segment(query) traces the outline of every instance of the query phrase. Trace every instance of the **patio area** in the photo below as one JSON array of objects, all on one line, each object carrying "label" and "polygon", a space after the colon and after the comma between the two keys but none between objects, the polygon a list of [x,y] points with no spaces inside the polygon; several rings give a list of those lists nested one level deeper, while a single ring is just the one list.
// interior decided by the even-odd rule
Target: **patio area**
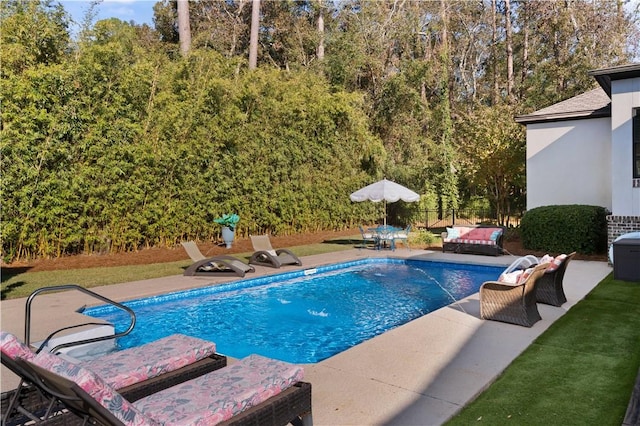
[{"label": "patio area", "polygon": [[[480,319],[478,293],[408,323],[316,364],[305,365],[305,380],[313,384],[313,417],[315,425],[438,425],[443,423],[488,386],[532,341],[598,284],[612,270],[606,263],[574,260],[567,270],[564,283],[568,301],[560,308],[539,304],[542,320],[529,328]],[[302,269],[359,258],[382,256],[426,259],[508,266],[515,258],[511,256],[491,257],[402,249],[393,252],[355,249],[343,252],[304,257]],[[95,301],[82,294],[58,293],[40,296],[33,307],[32,340],[38,340],[52,330],[79,320],[82,316],[73,311],[81,306]],[[228,281],[229,279],[174,276],[157,279],[93,288],[98,293],[115,300],[120,301]],[[1,301],[2,329],[23,336],[25,299]],[[2,392],[16,387],[17,378],[2,368]],[[279,273],[283,271],[257,266],[255,275]]]}]

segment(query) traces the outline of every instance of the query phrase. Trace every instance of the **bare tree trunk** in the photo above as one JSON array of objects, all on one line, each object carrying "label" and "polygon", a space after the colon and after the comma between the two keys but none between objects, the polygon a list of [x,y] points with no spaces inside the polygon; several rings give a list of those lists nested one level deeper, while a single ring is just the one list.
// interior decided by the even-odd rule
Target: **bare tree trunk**
[{"label": "bare tree trunk", "polygon": [[492,0],[491,4],[492,8],[492,55],[493,59],[492,66],[493,81],[492,102],[493,105],[497,104],[499,93],[499,86],[497,68],[497,37],[498,39],[497,30],[497,9],[496,0]]},{"label": "bare tree trunk", "polygon": [[525,2],[522,6],[523,10],[523,18],[524,22],[523,29],[523,33],[522,62],[522,66],[519,98],[522,100],[525,95],[525,82],[528,74],[529,68],[529,18],[530,20],[528,3]]},{"label": "bare tree trunk", "polygon": [[320,61],[324,59],[324,20],[323,11],[322,0],[317,0],[320,5],[318,10],[317,29],[319,36],[319,43],[317,47],[317,57]]},{"label": "bare tree trunk", "polygon": [[513,96],[513,92],[515,84],[514,79],[513,52],[513,48],[511,16],[510,0],[505,0],[505,16],[506,42],[507,64],[507,97],[511,103]]},{"label": "bare tree trunk", "polygon": [[191,42],[191,35],[189,13],[189,4],[188,0],[178,0],[177,3],[178,20],[178,24],[180,47],[181,52],[184,57],[189,53]]},{"label": "bare tree trunk", "polygon": [[253,0],[252,7],[251,34],[250,32],[249,62],[249,69],[252,70],[257,67],[258,42],[260,19],[260,0]]}]

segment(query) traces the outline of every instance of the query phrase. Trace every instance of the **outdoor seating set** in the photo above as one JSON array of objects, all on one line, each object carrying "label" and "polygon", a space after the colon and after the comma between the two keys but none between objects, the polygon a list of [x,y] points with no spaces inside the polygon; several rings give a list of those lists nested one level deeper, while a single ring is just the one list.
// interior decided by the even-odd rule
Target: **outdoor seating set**
[{"label": "outdoor seating set", "polygon": [[183,242],[181,243],[194,263],[187,268],[184,273],[185,276],[233,276],[244,277],[247,272],[255,272],[255,268],[251,265],[258,265],[277,268],[287,265],[302,265],[301,260],[288,249],[273,249],[268,235],[262,235],[258,236],[250,236],[254,250],[254,252],[249,260],[249,265],[232,256],[224,255],[219,255],[211,257],[204,256],[194,241]]},{"label": "outdoor seating set", "polygon": [[546,256],[539,260],[532,256],[527,256],[519,259],[511,266],[520,266],[516,263],[528,262],[526,269],[509,272],[510,266],[501,276],[498,281],[485,282],[480,289],[480,308],[481,318],[505,322],[530,327],[541,319],[538,309],[537,302],[559,307],[567,301],[563,286],[563,280],[568,264],[575,254],[574,252],[568,255],[560,255],[554,258]]},{"label": "outdoor seating set", "polygon": [[383,248],[388,247],[395,251],[397,241],[398,242],[402,242],[406,247],[410,249],[408,242],[408,238],[411,227],[409,224],[406,228],[400,228],[388,225],[381,225],[376,227],[367,228],[366,232],[362,226],[359,227],[363,241],[363,247],[367,247],[367,244],[371,243],[375,249],[379,250]]},{"label": "outdoor seating set", "polygon": [[474,254],[480,254],[497,256],[503,254],[503,246],[504,228],[496,226],[460,226],[446,227],[447,231],[441,234],[442,240],[442,252],[448,252]]},{"label": "outdoor seating set", "polygon": [[72,362],[63,357],[42,351],[34,352],[15,336],[6,332],[0,332],[2,363],[21,378],[18,388],[2,394],[2,425],[18,425],[30,423],[49,425],[103,424],[108,425],[206,425],[221,424],[282,425],[290,423],[312,425],[311,402],[311,384],[302,381],[304,373],[300,366],[252,354],[228,366],[226,357],[216,354],[214,343],[182,335],[175,335],[138,347],[112,353],[90,361]]}]

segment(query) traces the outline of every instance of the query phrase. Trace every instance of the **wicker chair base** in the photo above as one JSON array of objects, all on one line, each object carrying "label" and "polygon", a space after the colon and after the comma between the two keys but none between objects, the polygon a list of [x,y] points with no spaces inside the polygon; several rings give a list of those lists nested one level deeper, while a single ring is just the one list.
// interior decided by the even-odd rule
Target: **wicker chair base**
[{"label": "wicker chair base", "polygon": [[495,281],[485,282],[480,289],[480,310],[482,319],[494,320],[528,327],[532,326],[541,319],[537,306],[536,299],[536,290],[537,282],[549,264],[538,265],[524,283],[513,285]]},{"label": "wicker chair base", "polygon": [[[220,355],[214,354],[209,357],[188,365],[179,369],[145,381],[118,390],[118,392],[131,402],[135,401],[144,397],[221,368],[227,366],[227,357]],[[20,406],[24,408],[31,413],[41,416],[45,414],[50,401],[46,398],[35,388],[31,386],[24,386],[21,390],[19,397]],[[32,421],[26,416],[15,411],[12,416],[7,419],[6,426],[21,425]],[[18,391],[17,389],[2,393],[1,400],[2,414],[6,413],[12,396]],[[73,424],[64,422],[65,417],[69,421],[77,417],[69,413],[53,416],[58,419],[53,424]],[[54,411],[62,411],[62,406],[58,405]]]},{"label": "wicker chair base", "polygon": [[312,426],[312,413],[311,384],[306,382],[298,382],[291,387],[276,395],[263,403],[249,409],[220,424],[224,426],[261,426],[265,425],[278,426],[283,426],[291,423],[295,425]]},{"label": "wicker chair base", "polygon": [[[224,422],[219,424],[223,426],[283,426],[290,423],[302,426],[312,426],[312,407],[311,384],[306,382],[298,382],[291,387],[272,397],[266,401],[243,412]],[[64,412],[49,418],[37,425],[46,426],[82,426],[86,419],[69,412]]]},{"label": "wicker chair base", "polygon": [[536,298],[538,302],[559,307],[567,301],[567,299],[563,287],[563,279],[569,263],[576,253],[574,252],[567,256],[557,269],[551,272],[548,272],[538,279],[536,286]]},{"label": "wicker chair base", "polygon": [[567,301],[561,282],[560,285],[556,285],[556,281],[554,276],[550,276],[556,272],[550,274],[546,274],[538,280],[536,291],[536,297],[538,302],[559,307]]}]

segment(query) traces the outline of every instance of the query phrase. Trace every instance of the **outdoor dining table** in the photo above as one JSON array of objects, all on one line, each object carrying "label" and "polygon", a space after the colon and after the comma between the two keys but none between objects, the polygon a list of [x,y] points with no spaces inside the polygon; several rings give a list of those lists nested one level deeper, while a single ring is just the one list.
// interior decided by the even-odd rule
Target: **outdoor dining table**
[{"label": "outdoor dining table", "polygon": [[403,229],[388,225],[381,225],[373,228],[368,228],[368,231],[374,234],[376,250],[377,249],[387,248],[387,242],[390,249],[395,250],[394,236],[396,232],[400,231]]}]

